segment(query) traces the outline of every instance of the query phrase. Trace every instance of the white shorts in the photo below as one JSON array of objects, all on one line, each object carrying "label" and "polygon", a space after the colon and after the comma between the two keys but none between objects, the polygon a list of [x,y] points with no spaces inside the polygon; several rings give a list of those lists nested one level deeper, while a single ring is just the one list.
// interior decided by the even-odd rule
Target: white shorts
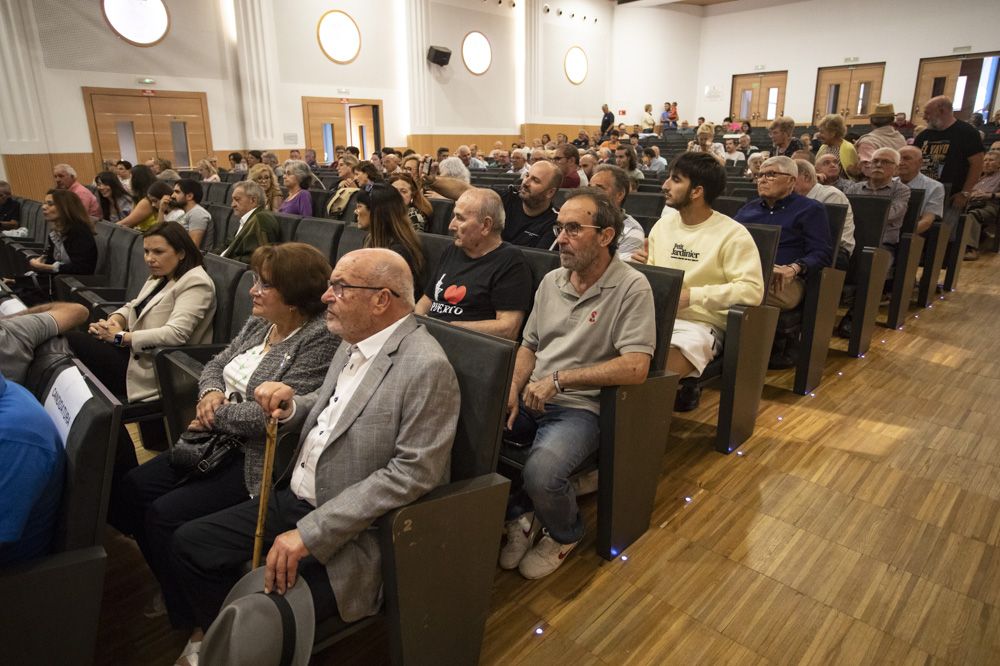
[{"label": "white shorts", "polygon": [[709,324],[701,322],[676,319],[671,339],[671,347],[676,349],[694,366],[694,370],[687,377],[700,377],[706,366],[721,352],[724,337],[724,333],[719,329]]}]

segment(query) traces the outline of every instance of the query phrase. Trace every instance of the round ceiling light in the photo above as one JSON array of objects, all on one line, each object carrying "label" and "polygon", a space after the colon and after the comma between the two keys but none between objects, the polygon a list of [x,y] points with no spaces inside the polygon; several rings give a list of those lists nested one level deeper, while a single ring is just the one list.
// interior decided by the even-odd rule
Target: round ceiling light
[{"label": "round ceiling light", "polygon": [[567,51],[564,61],[564,71],[569,81],[575,85],[579,85],[585,80],[588,73],[588,62],[586,54],[580,46],[573,46]]},{"label": "round ceiling light", "polygon": [[474,75],[483,75],[489,68],[492,61],[492,52],[491,45],[487,37],[482,32],[474,31],[467,34],[464,39],[462,45],[462,53],[463,61],[467,69]]},{"label": "round ceiling light", "polygon": [[317,38],[321,49],[327,58],[338,64],[347,64],[356,60],[361,48],[361,34],[357,24],[351,16],[340,10],[332,10],[327,12],[321,17],[317,26]]},{"label": "round ceiling light", "polygon": [[102,0],[102,12],[107,23],[118,36],[132,45],[146,47],[155,45],[165,37],[170,27],[170,16],[162,0]]}]

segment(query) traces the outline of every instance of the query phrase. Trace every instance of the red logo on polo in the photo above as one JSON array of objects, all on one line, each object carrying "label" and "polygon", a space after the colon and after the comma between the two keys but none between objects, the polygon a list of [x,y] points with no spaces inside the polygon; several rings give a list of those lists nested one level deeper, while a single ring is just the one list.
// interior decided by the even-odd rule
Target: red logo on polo
[{"label": "red logo on polo", "polygon": [[447,287],[444,293],[445,300],[453,305],[457,304],[463,300],[467,292],[467,288],[464,286],[459,286],[452,285]]},{"label": "red logo on polo", "polygon": [[597,320],[598,314],[598,310],[593,310],[595,311],[592,311],[588,319],[589,323],[595,323]]}]

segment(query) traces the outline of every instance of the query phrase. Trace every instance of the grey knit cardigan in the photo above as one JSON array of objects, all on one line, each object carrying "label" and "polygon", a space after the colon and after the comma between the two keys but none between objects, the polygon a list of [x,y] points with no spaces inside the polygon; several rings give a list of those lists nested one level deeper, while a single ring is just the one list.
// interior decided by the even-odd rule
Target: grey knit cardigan
[{"label": "grey knit cardigan", "polygon": [[[267,381],[280,381],[292,387],[297,395],[308,394],[319,388],[323,383],[333,356],[341,341],[339,337],[331,334],[326,327],[324,312],[310,320],[292,337],[272,346],[248,381],[247,398],[244,402],[224,404],[216,411],[214,429],[242,437],[245,443],[244,481],[249,494],[256,497],[260,492],[266,422],[264,412],[252,398],[256,386]],[[272,324],[263,318],[251,317],[228,347],[205,364],[199,383],[199,393],[211,389],[226,390],[222,371],[233,358],[263,342]]]}]

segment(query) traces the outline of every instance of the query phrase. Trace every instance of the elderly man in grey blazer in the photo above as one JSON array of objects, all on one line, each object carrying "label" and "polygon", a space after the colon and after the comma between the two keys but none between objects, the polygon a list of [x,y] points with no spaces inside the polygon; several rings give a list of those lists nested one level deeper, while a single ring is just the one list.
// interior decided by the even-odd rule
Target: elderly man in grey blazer
[{"label": "elderly man in grey blazer", "polygon": [[[279,479],[269,501],[265,542],[271,544],[266,559],[265,589],[282,594],[301,576],[309,583],[317,622],[337,614],[348,623],[376,613],[382,602],[381,555],[373,522],[385,513],[409,503],[448,480],[451,450],[459,411],[459,390],[454,371],[436,340],[413,318],[413,279],[404,259],[390,250],[364,249],[344,255],[332,272],[329,289],[324,295],[328,329],[343,338],[321,389],[308,395],[294,395],[291,388],[277,381],[260,384],[254,395],[264,410],[278,418],[284,430],[302,432],[292,462]],[[258,505],[252,500],[187,524],[176,532],[172,546],[178,579],[190,606],[194,632],[178,663],[196,664],[200,640],[251,556]]]}]

